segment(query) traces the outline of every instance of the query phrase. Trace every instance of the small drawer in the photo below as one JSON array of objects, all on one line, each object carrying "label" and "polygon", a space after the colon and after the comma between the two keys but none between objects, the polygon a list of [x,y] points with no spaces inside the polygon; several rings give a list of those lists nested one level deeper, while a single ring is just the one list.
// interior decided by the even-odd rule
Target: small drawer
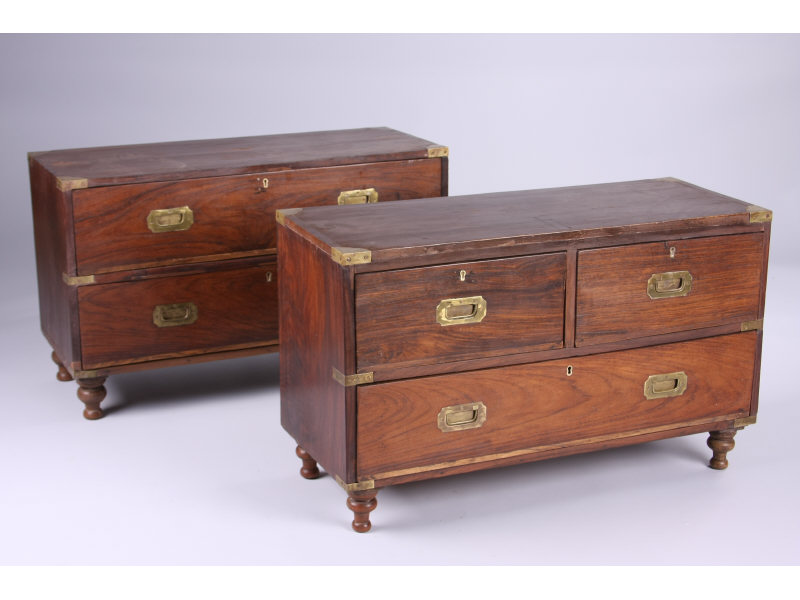
[{"label": "small drawer", "polygon": [[359,479],[380,479],[527,454],[559,446],[578,445],[712,421],[737,418],[749,414],[758,332],[748,332],[694,341],[517,366],[360,386],[357,391],[357,462]]},{"label": "small drawer", "polygon": [[246,348],[278,343],[277,306],[277,273],[274,264],[269,265],[223,270],[198,274],[162,277],[146,280],[85,286],[78,288],[82,365],[86,369],[211,352]]},{"label": "small drawer", "polygon": [[83,275],[182,262],[191,259],[236,253],[257,253],[276,248],[275,211],[281,208],[347,203],[397,200],[441,195],[442,175],[441,160],[422,159],[205,178],[165,182],[133,184],[74,190],[73,195],[75,230],[75,248],[78,273]]},{"label": "small drawer", "polygon": [[755,233],[685,240],[677,240],[582,251],[578,253],[576,321],[576,345],[582,346],[733,323],[757,318],[764,252],[764,238],[762,233]]},{"label": "small drawer", "polygon": [[562,347],[566,261],[564,253],[551,254],[361,274],[355,279],[357,369],[371,369],[382,365],[405,366],[447,362]]}]

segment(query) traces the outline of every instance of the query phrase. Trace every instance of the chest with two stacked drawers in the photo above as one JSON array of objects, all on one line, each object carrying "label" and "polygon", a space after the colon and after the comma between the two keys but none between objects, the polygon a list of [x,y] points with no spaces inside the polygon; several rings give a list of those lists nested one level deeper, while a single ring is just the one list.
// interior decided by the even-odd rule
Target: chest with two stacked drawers
[{"label": "chest with two stacked drawers", "polygon": [[356,531],[368,531],[378,489],[389,485],[708,431],[712,468],[725,469],[736,430],[755,422],[771,212],[678,180],[668,179],[433,199],[334,210],[326,207],[278,211],[280,268],[304,277],[281,281],[281,424],[296,440],[304,478],[317,477],[319,463],[346,489]]},{"label": "chest with two stacked drawers", "polygon": [[[447,194],[447,148],[388,128],[363,129],[38,152],[29,156],[42,331],[51,345],[60,380],[77,379],[86,419],[101,418],[105,377],[115,373],[269,352],[279,349],[278,325],[275,210],[282,207],[370,203]],[[283,277],[300,277],[284,270]]]}]

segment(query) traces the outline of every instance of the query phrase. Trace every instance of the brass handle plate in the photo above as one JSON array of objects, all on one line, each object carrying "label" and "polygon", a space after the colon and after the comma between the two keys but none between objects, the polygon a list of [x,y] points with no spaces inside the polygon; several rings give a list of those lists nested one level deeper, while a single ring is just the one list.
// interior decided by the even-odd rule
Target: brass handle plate
[{"label": "brass handle plate", "polygon": [[684,371],[669,373],[652,375],[647,378],[644,385],[644,395],[646,399],[656,399],[680,396],[687,390],[688,378]]},{"label": "brass handle plate", "polygon": [[688,295],[692,288],[692,276],[690,272],[686,271],[674,271],[654,274],[650,277],[647,283],[647,291],[648,295],[651,299],[655,299],[684,296]]},{"label": "brass handle plate", "polygon": [[338,197],[338,204],[341,205],[357,204],[374,203],[378,203],[378,191],[374,188],[369,188],[365,189],[342,191]]},{"label": "brass handle plate", "polygon": [[159,327],[165,327],[187,325],[194,323],[198,318],[198,310],[196,305],[191,302],[186,303],[158,305],[153,309],[153,323]]},{"label": "brass handle plate", "polygon": [[477,323],[483,320],[487,313],[487,304],[485,299],[481,296],[470,297],[447,299],[441,301],[436,308],[436,320],[441,326],[459,325],[473,323]]},{"label": "brass handle plate", "polygon": [[482,402],[473,403],[449,406],[441,409],[437,418],[437,424],[439,429],[443,432],[448,432],[479,428],[486,422],[486,405]]},{"label": "brass handle plate", "polygon": [[157,233],[186,230],[190,228],[194,222],[193,215],[193,211],[187,206],[173,208],[152,210],[148,215],[147,220],[147,225],[151,232]]}]

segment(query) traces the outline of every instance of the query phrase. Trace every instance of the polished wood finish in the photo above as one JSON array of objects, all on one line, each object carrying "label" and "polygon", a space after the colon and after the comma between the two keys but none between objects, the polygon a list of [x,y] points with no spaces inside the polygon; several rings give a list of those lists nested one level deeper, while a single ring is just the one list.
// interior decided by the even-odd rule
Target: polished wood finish
[{"label": "polished wood finish", "polygon": [[[441,184],[441,161],[421,159],[410,161],[399,161],[277,172],[265,172],[229,177],[210,177],[197,179],[84,189],[73,191],[78,274],[90,274],[180,262],[193,257],[212,257],[228,253],[247,253],[276,247],[275,221],[272,217],[276,209],[298,206],[336,205],[339,194],[345,190],[371,188],[378,190],[379,202],[438,195]],[[147,218],[151,211],[185,206],[193,212],[194,222],[188,230],[154,233],[148,229]],[[269,185],[263,187],[265,177]]]},{"label": "polished wood finish", "polygon": [[[437,363],[562,347],[566,261],[564,252],[555,254],[453,264],[436,267],[369,273],[358,278],[356,294],[357,368],[362,371],[385,365],[404,367],[427,363]],[[443,326],[436,321],[436,307],[444,299],[480,296],[486,301],[487,313],[481,322]]]},{"label": "polished wood finish", "polygon": [[317,463],[304,449],[297,445],[296,452],[297,456],[302,460],[302,466],[300,472],[301,476],[307,479],[315,479],[320,476],[320,472],[318,468]]},{"label": "polished wood finish", "polygon": [[89,420],[97,420],[105,415],[99,406],[106,396],[106,389],[103,385],[107,377],[94,377],[92,378],[78,378],[77,382],[79,386],[77,393],[78,397],[85,406],[83,413],[84,417]]},{"label": "polished wood finish", "polygon": [[[82,363],[85,369],[193,354],[236,348],[262,346],[276,343],[278,339],[277,304],[277,266],[274,260],[252,267],[93,286],[81,286],[78,291],[82,342]],[[197,321],[184,325],[158,326],[154,323],[154,306],[193,303],[197,311]]]},{"label": "polished wood finish", "polygon": [[55,363],[58,367],[58,371],[56,377],[60,381],[72,381],[73,377],[65,367],[56,354],[54,350],[51,354],[51,358]]},{"label": "polished wood finish", "polygon": [[[335,205],[341,191],[375,187],[380,202],[447,194],[447,158],[438,144],[386,128],[365,129],[36,152],[29,155],[42,329],[68,375],[83,381],[118,373],[278,350],[275,210],[294,206]],[[198,319],[192,324],[159,328],[153,323],[153,311],[159,306],[190,303],[198,305]],[[166,209],[192,210],[192,226],[181,230],[152,232],[147,221],[152,211]],[[92,401],[97,394],[86,390],[80,393]],[[266,272],[272,272],[272,281],[265,281]]]},{"label": "polished wood finish", "polygon": [[733,449],[735,445],[734,438],[736,431],[735,429],[726,429],[728,430],[714,431],[710,432],[707,444],[713,451],[713,455],[708,465],[713,469],[718,470],[725,470],[728,466],[727,453]]},{"label": "polished wood finish", "polygon": [[354,514],[354,518],[352,522],[352,529],[359,533],[364,533],[369,532],[372,526],[369,515],[377,506],[377,497],[378,490],[368,490],[364,491],[352,491],[348,493],[347,506]]},{"label": "polished wood finish", "polygon": [[[695,329],[725,323],[736,323],[756,319],[758,314],[764,237],[761,233],[748,234],[613,247],[578,252],[576,340],[578,346]],[[655,274],[686,271],[694,278],[688,295],[653,299],[647,295],[647,280]]]},{"label": "polished wood finish", "polygon": [[[749,415],[756,331],[666,345],[480,371],[389,382],[359,388],[358,399],[358,479],[384,479],[397,471],[455,461],[531,449],[615,434],[619,435],[677,423],[709,421],[718,416],[728,420]],[[486,422],[478,428],[442,433],[437,427],[437,414],[446,406],[484,402],[487,414]],[[647,399],[642,392],[649,375],[684,371],[688,377],[688,388],[681,396]]]},{"label": "polished wood finish", "polygon": [[[370,494],[385,486],[702,432],[732,431],[754,422],[760,348],[769,221],[752,219],[749,204],[671,179],[402,202],[386,207],[305,208],[285,215],[279,230],[279,262],[302,256],[293,270],[314,283],[281,282],[281,405],[283,425],[303,448],[319,447],[350,496]],[[434,312],[442,298],[487,298],[487,316],[481,322],[441,327]],[[683,270],[692,272],[694,288],[684,297],[650,299],[646,289],[651,274]],[[371,253],[369,262],[344,267],[334,260],[342,248]],[[535,324],[524,319],[541,311],[548,315]],[[716,453],[726,436],[713,435]],[[442,336],[445,329],[458,333],[458,340]]]}]

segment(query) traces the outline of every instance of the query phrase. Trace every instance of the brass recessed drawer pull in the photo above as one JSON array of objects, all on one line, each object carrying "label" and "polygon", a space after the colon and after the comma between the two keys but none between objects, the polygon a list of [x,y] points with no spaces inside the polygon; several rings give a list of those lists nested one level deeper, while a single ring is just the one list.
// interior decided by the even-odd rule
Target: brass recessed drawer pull
[{"label": "brass recessed drawer pull", "polygon": [[338,204],[341,205],[355,204],[376,203],[378,202],[378,191],[374,188],[369,188],[365,189],[342,191],[338,197]]},{"label": "brass recessed drawer pull", "polygon": [[478,428],[482,426],[486,420],[486,407],[483,402],[473,403],[449,406],[441,409],[438,415],[437,420],[438,428],[443,432],[447,432]]},{"label": "brass recessed drawer pull", "polygon": [[688,295],[692,288],[692,275],[687,271],[676,271],[653,274],[649,279],[647,285],[647,290],[648,296],[652,299],[656,299],[683,296]]},{"label": "brass recessed drawer pull", "polygon": [[679,396],[683,394],[687,389],[688,377],[684,371],[669,373],[652,375],[647,378],[644,385],[644,396],[648,399],[655,399]]},{"label": "brass recessed drawer pull", "polygon": [[481,322],[487,314],[487,304],[485,299],[481,296],[470,297],[447,299],[441,301],[436,308],[436,320],[441,326],[457,325]]},{"label": "brass recessed drawer pull", "polygon": [[190,228],[194,222],[193,217],[193,211],[187,206],[173,208],[152,210],[147,217],[147,225],[151,232],[157,233],[186,230]]},{"label": "brass recessed drawer pull", "polygon": [[164,327],[186,325],[194,323],[198,318],[198,310],[196,305],[192,302],[175,304],[157,305],[153,311],[153,323],[159,327]]}]

